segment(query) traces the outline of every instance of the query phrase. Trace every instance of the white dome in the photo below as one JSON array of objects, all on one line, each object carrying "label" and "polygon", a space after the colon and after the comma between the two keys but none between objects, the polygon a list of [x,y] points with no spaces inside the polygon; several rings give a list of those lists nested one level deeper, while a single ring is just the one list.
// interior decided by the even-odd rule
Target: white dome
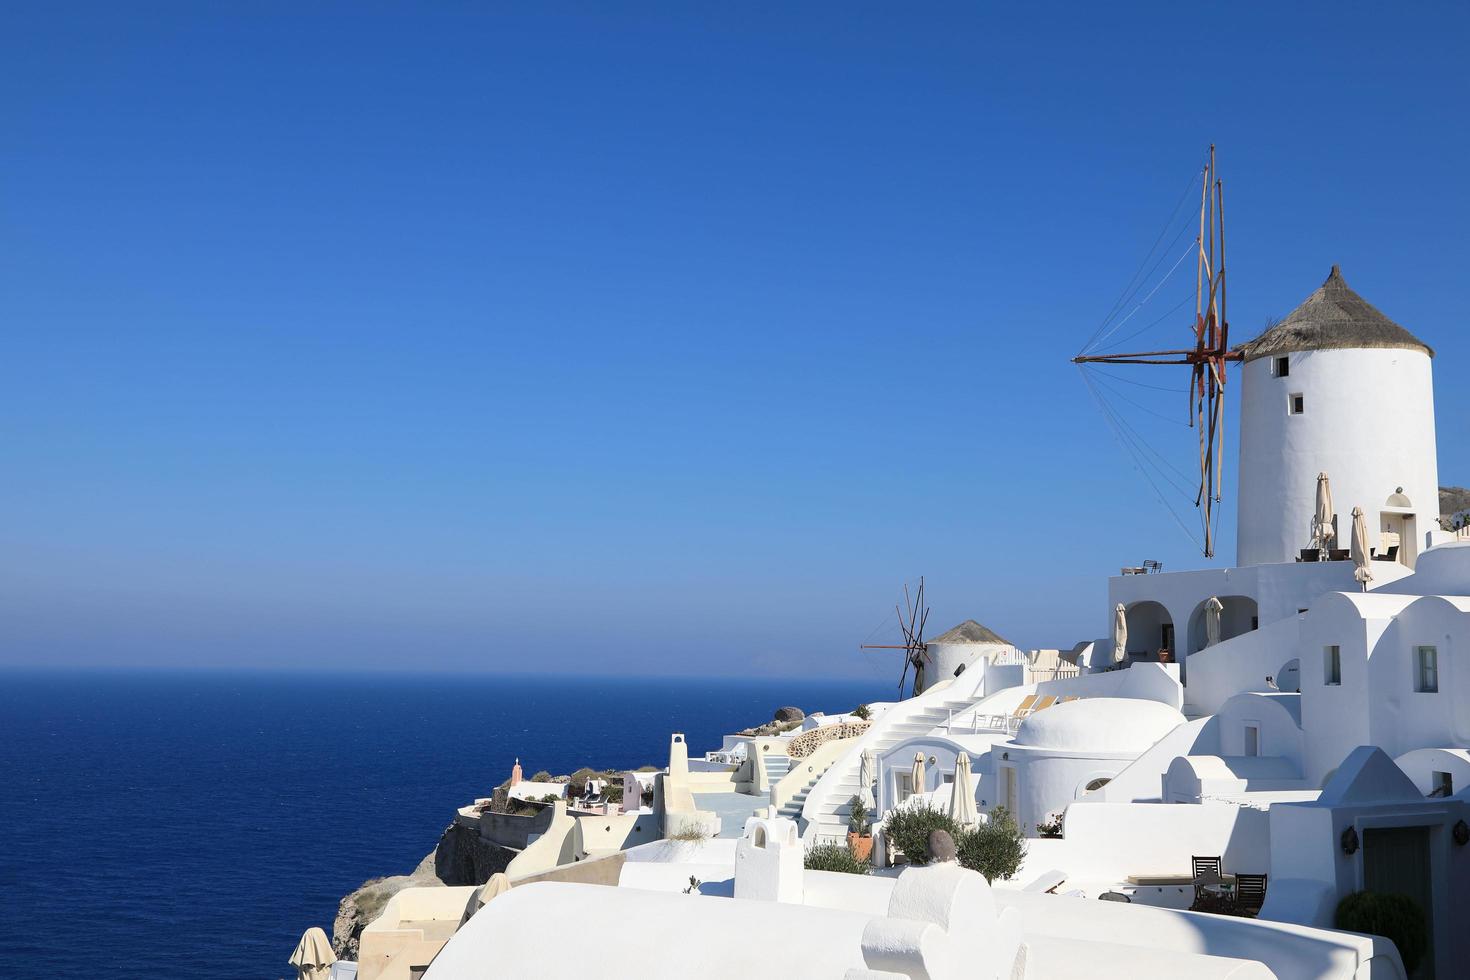
[{"label": "white dome", "polygon": [[1052,706],[1027,717],[1022,723],[1015,738],[1016,745],[1048,749],[1070,749],[1107,752],[1142,752],[1186,720],[1178,710],[1158,701],[1117,698],[1087,698]]}]

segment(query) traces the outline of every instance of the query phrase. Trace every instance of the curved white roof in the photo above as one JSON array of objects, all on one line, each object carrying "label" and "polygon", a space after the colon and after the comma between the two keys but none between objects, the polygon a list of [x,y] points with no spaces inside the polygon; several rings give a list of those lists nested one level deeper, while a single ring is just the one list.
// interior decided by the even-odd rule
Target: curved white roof
[{"label": "curved white roof", "polygon": [[1014,740],[1016,745],[1050,749],[1072,749],[1107,752],[1142,752],[1186,720],[1182,713],[1170,706],[1157,701],[1119,698],[1090,698],[1054,705],[1030,716],[1023,721]]}]

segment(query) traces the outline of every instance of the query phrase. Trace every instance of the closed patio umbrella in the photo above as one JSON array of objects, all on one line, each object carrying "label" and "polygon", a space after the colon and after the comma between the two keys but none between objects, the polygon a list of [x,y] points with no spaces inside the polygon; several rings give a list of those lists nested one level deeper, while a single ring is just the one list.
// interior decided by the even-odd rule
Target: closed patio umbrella
[{"label": "closed patio umbrella", "polygon": [[1219,644],[1221,635],[1221,615],[1223,611],[1223,603],[1216,597],[1212,597],[1207,600],[1205,607],[1205,620],[1206,642],[1207,647]]},{"label": "closed patio umbrella", "polygon": [[510,890],[509,878],[503,873],[494,873],[487,882],[471,894],[460,923],[461,927],[477,912],[496,897]]},{"label": "closed patio umbrella", "polygon": [[967,753],[962,752],[958,754],[951,792],[949,815],[959,826],[967,828],[978,824],[978,812],[975,801],[975,793],[969,757]]},{"label": "closed patio umbrella", "polygon": [[1366,524],[1361,507],[1355,507],[1352,513],[1353,521],[1351,539],[1351,557],[1355,566],[1354,577],[1363,587],[1363,591],[1367,590],[1367,584],[1373,577],[1371,569]]},{"label": "closed patio umbrella", "polygon": [[917,752],[911,774],[913,791],[916,796],[926,792],[926,776],[924,756],[922,752]]},{"label": "closed patio umbrella", "polygon": [[1313,533],[1311,545],[1321,550],[1328,550],[1336,533],[1333,524],[1334,512],[1329,479],[1325,472],[1320,472],[1317,478],[1316,507],[1312,528]]},{"label": "closed patio umbrella", "polygon": [[1115,617],[1113,627],[1113,644],[1112,659],[1115,664],[1122,664],[1126,657],[1126,648],[1128,636],[1128,629],[1126,617],[1126,607],[1121,603],[1117,603],[1115,610]]},{"label": "closed patio umbrella", "polygon": [[337,959],[323,930],[318,927],[312,927],[306,930],[288,962],[297,970],[298,980],[326,980],[330,972],[331,966]]},{"label": "closed patio umbrella", "polygon": [[865,749],[861,755],[860,768],[860,788],[859,797],[864,807],[871,814],[876,805],[872,789],[876,778],[876,759],[871,749]]}]

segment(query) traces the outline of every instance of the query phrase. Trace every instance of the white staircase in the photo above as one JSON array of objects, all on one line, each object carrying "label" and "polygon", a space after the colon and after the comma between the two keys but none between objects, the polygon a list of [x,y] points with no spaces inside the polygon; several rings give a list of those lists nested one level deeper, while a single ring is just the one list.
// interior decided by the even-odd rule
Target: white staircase
[{"label": "white staircase", "polygon": [[973,678],[962,675],[952,683],[931,689],[920,696],[900,703],[889,709],[863,734],[845,756],[834,764],[811,786],[797,797],[801,802],[801,824],[803,837],[824,840],[845,840],[853,795],[859,794],[861,761],[864,750],[878,756],[904,740],[929,733],[983,698],[983,670],[975,670]]},{"label": "white staircase", "polygon": [[774,753],[764,753],[763,759],[767,775],[768,787],[773,787],[778,783],[789,773],[791,766],[791,758],[785,754],[778,754]]},{"label": "white staircase", "polygon": [[793,820],[800,825],[802,812],[805,802],[813,788],[824,773],[814,773],[805,785],[778,810],[778,816]]}]

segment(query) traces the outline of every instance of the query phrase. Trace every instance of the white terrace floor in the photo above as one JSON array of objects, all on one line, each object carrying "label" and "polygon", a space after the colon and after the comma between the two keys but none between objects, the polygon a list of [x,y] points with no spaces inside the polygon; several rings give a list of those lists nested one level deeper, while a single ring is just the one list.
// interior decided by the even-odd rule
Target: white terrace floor
[{"label": "white terrace floor", "polygon": [[717,813],[720,819],[720,837],[739,839],[743,834],[746,821],[757,810],[769,806],[769,794],[746,794],[731,792],[716,793],[697,793],[692,795],[697,809]]}]

